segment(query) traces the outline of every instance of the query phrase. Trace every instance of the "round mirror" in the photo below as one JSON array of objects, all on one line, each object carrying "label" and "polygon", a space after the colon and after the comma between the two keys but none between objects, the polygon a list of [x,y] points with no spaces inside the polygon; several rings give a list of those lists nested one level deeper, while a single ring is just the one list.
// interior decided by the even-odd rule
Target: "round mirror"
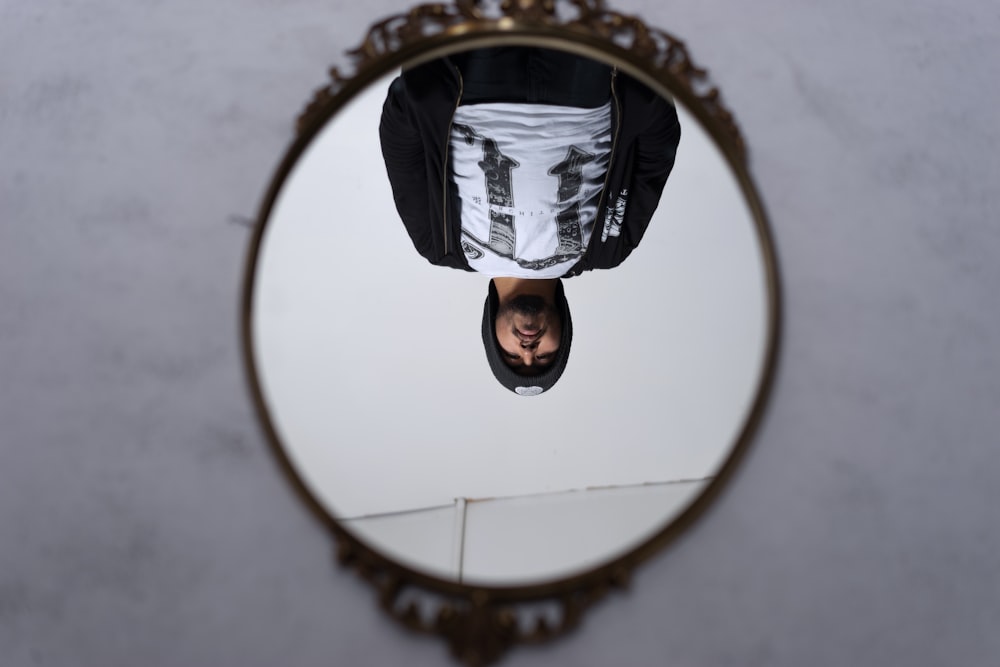
[{"label": "round mirror", "polygon": [[[613,561],[659,534],[706,490],[743,435],[765,377],[775,307],[765,235],[729,162],[694,114],[608,63],[541,48],[471,49],[386,75],[350,99],[302,147],[280,182],[256,240],[248,291],[249,354],[262,407],[274,436],[307,492],[349,535],[407,569],[446,581],[498,587],[531,585],[571,577]],[[546,391],[511,391],[491,366],[483,320],[492,277],[526,276],[539,265],[554,266],[538,282],[554,278],[571,311],[571,355],[564,339],[565,369]],[[439,104],[447,96],[449,134],[420,126],[424,106]],[[440,74],[455,71],[463,90],[455,97]],[[459,219],[431,221],[426,211],[444,208]],[[595,259],[616,241],[616,262]],[[429,251],[433,233],[454,247]],[[437,188],[427,169],[448,170]],[[617,162],[628,162],[628,174],[611,177]],[[529,322],[519,343],[537,342]],[[440,145],[440,156],[426,156],[426,145]],[[403,221],[423,207],[424,219]]]},{"label": "round mirror", "polygon": [[762,206],[748,172],[743,141],[731,114],[679,39],[592,0],[456,0],[454,4],[420,5],[374,24],[353,55],[355,75],[335,70],[299,119],[299,132],[268,189],[251,245],[243,296],[243,334],[251,387],[267,435],[300,493],[337,536],[339,562],[352,566],[377,589],[382,608],[409,628],[446,637],[455,656],[472,666],[493,662],[512,645],[546,640],[576,627],[584,611],[701,513],[731,474],[761,414],[775,359],[778,318],[777,273]]},{"label": "round mirror", "polygon": [[[599,201],[610,161],[626,159],[612,124],[632,121],[613,107],[643,85],[610,65],[556,51],[517,47],[464,52],[382,78],[353,98],[314,135],[280,185],[256,248],[249,319],[252,361],[270,424],[295,472],[326,512],[363,543],[410,569],[450,581],[496,586],[520,586],[569,577],[613,560],[656,535],[698,497],[730,456],[754,405],[765,371],[770,308],[766,254],[755,218],[725,157],[699,122],[681,104],[659,99],[663,115],[676,114],[680,140],[662,141],[663,125],[632,129],[636,154],[652,144],[661,154],[650,161],[666,180],[661,193],[640,193],[642,174],[620,188],[654,199],[652,216],[626,260],[608,270],[586,270],[559,283],[572,312],[572,353],[556,386],[528,399],[499,383],[488,362],[481,326],[490,273],[431,265],[401,219],[415,194],[387,166],[388,142],[419,141],[420,127],[403,127],[401,137],[385,137],[399,127],[392,104],[417,104],[442,91],[410,91],[423,68],[454,67],[475,93],[467,62],[502,64],[490,70],[498,99],[455,99],[450,137],[438,137],[452,170],[443,189],[419,193],[421,205],[447,191],[464,215],[461,253],[470,261],[491,259],[490,232],[509,230],[526,262],[558,254],[568,206],[558,208],[560,186],[584,192],[573,204],[575,251],[545,276],[564,276],[611,231],[600,226],[615,204]],[[605,77],[600,98],[577,107],[503,98],[505,89],[525,88],[546,67],[566,74],[567,61],[580,61],[576,86],[595,88],[587,73]],[[493,276],[518,265],[494,251]],[[410,166],[425,183],[423,156]],[[547,231],[536,244],[530,225]],[[573,172],[573,160],[595,166]],[[511,57],[529,63],[518,70]]]}]

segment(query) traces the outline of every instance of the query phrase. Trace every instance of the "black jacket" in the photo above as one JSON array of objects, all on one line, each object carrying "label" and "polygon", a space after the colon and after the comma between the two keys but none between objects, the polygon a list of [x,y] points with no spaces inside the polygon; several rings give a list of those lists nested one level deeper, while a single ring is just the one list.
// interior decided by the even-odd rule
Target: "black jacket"
[{"label": "black jacket", "polygon": [[[449,143],[452,119],[461,99],[462,82],[459,70],[444,57],[408,70],[393,82],[383,108],[380,129],[382,150],[397,209],[417,251],[433,264],[472,271],[463,254],[461,238],[461,201],[450,180]],[[674,106],[647,87],[618,71],[612,74],[612,152],[607,180],[598,204],[598,215],[586,254],[565,274],[565,278],[588,270],[619,266],[642,239],[672,168],[681,133]],[[608,224],[617,211],[620,228],[618,235],[608,235]]]}]

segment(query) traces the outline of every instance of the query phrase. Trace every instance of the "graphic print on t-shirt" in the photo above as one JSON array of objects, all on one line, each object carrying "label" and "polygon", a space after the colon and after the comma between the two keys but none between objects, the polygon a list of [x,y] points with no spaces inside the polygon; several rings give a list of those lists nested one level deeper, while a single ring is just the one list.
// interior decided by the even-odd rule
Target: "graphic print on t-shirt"
[{"label": "graphic print on t-shirt", "polygon": [[452,126],[452,176],[462,203],[463,246],[469,266],[492,277],[507,276],[542,278],[563,276],[584,253],[593,230],[597,203],[610,155],[610,106],[590,110],[544,105],[486,104],[459,107]]},{"label": "graphic print on t-shirt", "polygon": [[[489,247],[503,257],[513,258],[516,233],[514,225],[514,216],[508,213],[502,213],[499,207],[510,208],[514,205],[511,177],[511,170],[521,165],[500,152],[495,141],[485,137],[482,142],[483,159],[478,163],[484,174],[490,214]],[[463,126],[462,131],[473,132],[470,128]]]},{"label": "graphic print on t-shirt", "polygon": [[[584,165],[594,160],[596,156],[571,145],[568,149],[565,159],[548,170],[548,174],[559,176],[558,201],[564,203],[575,199],[582,189]],[[557,254],[578,253],[582,251],[582,241],[580,225],[580,204],[575,200],[570,207],[559,212],[557,219],[558,226],[557,233],[559,241]]]}]

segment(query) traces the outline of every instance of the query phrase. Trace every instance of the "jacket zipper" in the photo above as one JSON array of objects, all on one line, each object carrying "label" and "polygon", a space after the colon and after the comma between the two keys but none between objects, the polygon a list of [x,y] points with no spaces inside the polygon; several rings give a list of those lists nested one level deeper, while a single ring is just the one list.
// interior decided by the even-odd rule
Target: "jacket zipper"
[{"label": "jacket zipper", "polygon": [[[621,114],[620,105],[615,87],[617,72],[617,68],[612,68],[611,79],[611,93],[615,109],[613,142],[601,198],[597,209],[598,221],[601,221],[601,213],[608,200],[608,187],[616,153],[617,144],[620,132],[621,124]],[[603,235],[603,222],[601,222],[602,228]]]},{"label": "jacket zipper", "polygon": [[457,67],[455,68],[459,81],[459,93],[451,116],[449,120],[447,132],[445,137],[444,150],[442,193],[442,213],[444,245],[444,254],[447,255],[449,250],[448,217],[447,219],[448,204],[447,189],[448,173],[447,164],[449,156],[450,138],[455,114],[460,104],[462,96],[464,92],[464,81],[460,71]]}]

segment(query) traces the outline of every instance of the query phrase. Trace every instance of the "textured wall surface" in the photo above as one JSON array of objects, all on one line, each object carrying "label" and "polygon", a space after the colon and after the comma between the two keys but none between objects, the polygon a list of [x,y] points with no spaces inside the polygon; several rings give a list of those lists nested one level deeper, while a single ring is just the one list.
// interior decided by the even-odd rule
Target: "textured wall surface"
[{"label": "textured wall surface", "polygon": [[[340,1],[0,1],[0,649],[3,665],[446,665],[446,649],[437,640],[408,636],[378,612],[370,589],[331,566],[331,541],[287,486],[260,433],[244,385],[237,336],[237,296],[249,230],[238,221],[253,215],[301,104],[372,20],[403,7],[397,0]],[[1000,654],[1000,446],[1000,261],[1000,88],[1000,17],[993,2],[829,3],[623,0],[618,6],[685,37],[697,60],[709,67],[742,124],[779,249],[787,308],[775,391],[754,447],[729,489],[696,528],[636,575],[631,591],[612,596],[587,616],[583,630],[558,644],[512,652],[506,665],[984,665]]]}]

